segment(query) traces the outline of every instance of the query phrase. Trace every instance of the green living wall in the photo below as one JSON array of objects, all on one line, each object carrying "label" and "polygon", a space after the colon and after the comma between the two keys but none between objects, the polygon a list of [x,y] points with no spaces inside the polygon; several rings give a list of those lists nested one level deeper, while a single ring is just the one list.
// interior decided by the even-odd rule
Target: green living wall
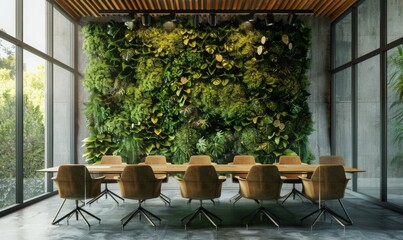
[{"label": "green living wall", "polygon": [[258,22],[253,25],[232,20],[212,27],[207,24],[196,27],[188,19],[178,19],[176,23],[156,23],[149,27],[143,27],[136,22],[124,23],[89,23],[84,28],[84,49],[89,56],[83,85],[90,94],[85,111],[90,136],[83,140],[86,150],[84,154],[88,162],[97,162],[103,154],[120,154],[129,163],[141,162],[147,154],[162,154],[175,163],[187,162],[191,155],[208,154],[218,163],[230,162],[235,154],[253,154],[260,163],[272,163],[281,155],[299,154],[306,163],[312,159],[307,137],[312,131],[313,122],[307,103],[309,82],[306,76],[310,60],[306,57],[310,43],[310,30],[299,20],[293,26],[279,21],[270,26]]}]

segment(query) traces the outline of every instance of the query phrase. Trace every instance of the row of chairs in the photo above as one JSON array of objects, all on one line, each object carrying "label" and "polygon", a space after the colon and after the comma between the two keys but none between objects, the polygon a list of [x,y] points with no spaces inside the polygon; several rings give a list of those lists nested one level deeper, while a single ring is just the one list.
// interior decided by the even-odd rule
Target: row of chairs
[{"label": "row of chairs", "polygon": [[[190,164],[183,178],[175,177],[179,181],[182,197],[200,201],[200,207],[193,213],[183,218],[182,223],[187,227],[198,216],[204,216],[216,227],[223,220],[202,206],[202,200],[212,200],[221,196],[221,185],[225,180],[225,176],[217,176],[214,168],[205,156],[194,156],[189,163]],[[105,180],[105,176],[92,179],[84,165],[66,165],[60,167],[55,180],[59,190],[59,196],[65,199],[59,209],[52,223],[56,224],[67,217],[67,221],[74,215],[81,215],[90,228],[89,222],[84,218],[83,212],[100,221],[100,219],[79,206],[79,200],[93,198],[92,202],[100,197],[100,183]],[[141,214],[155,227],[154,219],[161,221],[160,218],[143,208],[142,202],[148,199],[159,197],[167,203],[168,196],[161,197],[161,184],[166,178],[166,174],[158,175],[154,174],[150,166],[141,164],[133,166],[126,166],[121,176],[112,180],[118,181],[121,192],[121,197],[105,188],[103,195],[109,195],[117,202],[114,197],[134,199],[139,201],[139,207],[122,219],[122,228],[136,215]],[[279,200],[281,188],[286,178],[280,175],[276,166],[263,164],[253,166],[247,175],[239,175],[233,176],[240,184],[239,196],[252,199],[259,203],[260,207],[244,218],[247,227],[258,215],[266,216],[279,228],[278,218],[262,205],[263,200]],[[300,177],[304,184],[304,196],[312,201],[338,199],[348,219],[340,216],[325,206],[301,219],[303,220],[319,211],[318,217],[314,221],[313,226],[324,212],[330,213],[340,224],[352,222],[340,200],[344,194],[344,190],[348,180],[345,176],[343,168],[339,164],[319,167],[312,176],[312,178]],[[66,199],[72,199],[76,201],[76,208],[61,218],[56,219]],[[340,191],[329,197],[317,191],[318,184],[324,189],[339,189]],[[335,188],[335,179],[342,180],[342,174],[345,180],[339,187]],[[233,164],[244,164],[241,156],[235,158]],[[324,176],[333,175],[329,178],[325,178],[327,182],[323,182],[323,176],[318,176],[317,171]],[[243,156],[247,159],[251,162],[250,156]],[[332,176],[339,172],[339,177]]]}]

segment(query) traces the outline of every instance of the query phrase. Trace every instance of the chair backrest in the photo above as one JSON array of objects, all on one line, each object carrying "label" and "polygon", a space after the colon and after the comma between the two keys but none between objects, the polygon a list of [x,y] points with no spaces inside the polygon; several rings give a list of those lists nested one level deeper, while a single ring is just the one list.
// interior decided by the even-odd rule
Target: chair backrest
[{"label": "chair backrest", "polygon": [[279,164],[300,164],[302,163],[300,157],[296,155],[289,155],[291,156],[285,155],[281,155],[283,156],[280,156],[279,160]]},{"label": "chair backrest", "polygon": [[213,163],[211,161],[211,157],[207,155],[194,155],[190,157],[189,164],[209,164]]},{"label": "chair backrest", "polygon": [[142,200],[159,197],[161,188],[161,180],[157,180],[154,175],[152,168],[148,165],[127,165],[124,169],[118,182],[121,192],[122,197],[132,199],[138,200]]},{"label": "chair backrest", "polygon": [[102,156],[100,164],[122,164],[122,158],[121,156],[111,155],[105,155],[103,156]]},{"label": "chair backrest", "polygon": [[[277,166],[269,164],[258,165],[252,166],[246,178],[247,186],[247,192],[244,192],[248,198],[252,198],[254,199],[261,200],[280,199],[280,193],[283,181],[278,170]],[[241,188],[241,192],[245,190],[244,188]]]},{"label": "chair backrest", "polygon": [[319,165],[312,174],[311,179],[312,185],[312,189],[306,189],[304,184],[304,191],[312,191],[312,193],[308,193],[309,197],[315,200],[321,199],[322,200],[326,200],[339,199],[344,197],[344,193],[349,179],[345,175],[345,171],[343,166],[339,165]]},{"label": "chair backrest", "polygon": [[152,164],[159,165],[163,165],[167,163],[166,157],[162,155],[148,155],[145,159],[145,164],[154,165]]},{"label": "chair backrest", "polygon": [[222,181],[220,181],[218,177],[215,169],[213,165],[189,165],[184,175],[183,180],[185,183],[186,189],[184,189],[186,193],[185,196],[191,199],[195,199],[200,200],[217,198],[221,196],[221,191]]},{"label": "chair backrest", "polygon": [[[302,164],[300,157],[296,155],[283,155],[281,156],[280,156],[278,164],[294,164],[299,165],[297,164]],[[288,180],[291,181],[298,179],[299,176],[301,176],[301,174],[281,174],[286,177],[287,177]],[[284,182],[288,182],[287,180]]]},{"label": "chair backrest", "polygon": [[[249,165],[256,164],[256,162],[254,156],[250,155],[237,155],[233,157],[233,162],[228,164],[239,165],[244,165],[242,164]],[[231,174],[232,182],[237,183],[238,181],[239,180],[235,177],[238,176],[244,178],[246,178],[247,174],[248,173],[240,173],[236,174]]]},{"label": "chair backrest", "polygon": [[247,164],[251,165],[256,163],[254,156],[250,155],[237,155],[235,156],[234,156],[233,160],[233,164]]},{"label": "chair backrest", "polygon": [[328,155],[324,156],[320,156],[319,160],[319,164],[332,164],[343,165],[344,167],[345,163],[343,157],[336,155]]},{"label": "chair backrest", "polygon": [[100,181],[98,184],[94,184],[93,180],[88,170],[85,165],[62,165],[58,167],[58,172],[54,180],[56,184],[61,198],[79,200],[90,198],[94,198],[100,194]]}]

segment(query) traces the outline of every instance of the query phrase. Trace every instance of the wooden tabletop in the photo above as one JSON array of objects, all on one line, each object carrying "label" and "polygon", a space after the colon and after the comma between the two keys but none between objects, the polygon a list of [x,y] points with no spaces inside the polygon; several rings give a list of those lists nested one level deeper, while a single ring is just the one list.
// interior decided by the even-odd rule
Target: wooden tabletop
[{"label": "wooden tabletop", "polygon": [[[279,165],[275,165],[278,167],[280,173],[312,173],[319,164],[303,165],[290,165],[283,164]],[[124,167],[131,164],[125,164],[121,165],[86,165],[90,173],[120,173],[123,171]],[[247,173],[253,165],[237,165],[217,164],[213,165],[218,173]],[[165,165],[150,165],[155,173],[184,173],[189,165],[186,164],[182,165],[170,164]],[[350,173],[365,172],[365,170],[345,166],[344,168],[346,172]],[[50,173],[58,171],[58,166],[54,167],[48,168],[38,170],[38,172],[46,172]]]}]

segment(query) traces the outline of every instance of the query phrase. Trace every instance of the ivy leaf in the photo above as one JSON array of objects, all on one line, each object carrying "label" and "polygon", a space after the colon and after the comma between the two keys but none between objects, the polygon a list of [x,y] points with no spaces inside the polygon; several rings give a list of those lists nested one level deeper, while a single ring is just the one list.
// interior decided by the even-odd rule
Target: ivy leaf
[{"label": "ivy leaf", "polygon": [[151,120],[151,121],[154,125],[158,122],[158,118],[156,118],[152,117]]}]

